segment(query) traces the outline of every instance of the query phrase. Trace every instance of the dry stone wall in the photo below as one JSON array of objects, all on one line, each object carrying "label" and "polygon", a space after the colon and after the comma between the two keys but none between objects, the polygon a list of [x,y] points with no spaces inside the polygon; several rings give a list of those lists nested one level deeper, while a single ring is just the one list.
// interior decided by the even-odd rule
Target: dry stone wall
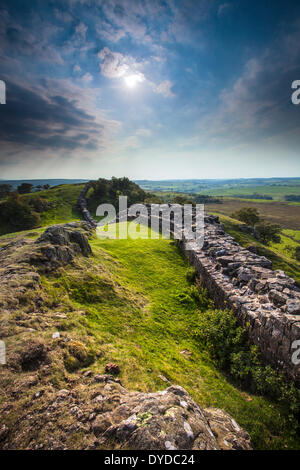
[{"label": "dry stone wall", "polygon": [[[300,340],[300,290],[295,281],[284,272],[279,270],[272,270],[272,264],[270,260],[242,247],[229,235],[225,232],[217,217],[205,214],[204,219],[204,242],[202,248],[194,241],[185,239],[182,226],[177,226],[171,218],[171,232],[178,234],[182,231],[182,238],[179,243],[190,263],[196,269],[200,285],[207,289],[214,301],[217,308],[225,308],[232,309],[241,325],[247,328],[250,340],[259,347],[263,357],[268,363],[285,371],[289,377],[300,383],[300,366],[296,364],[292,360],[295,342]],[[147,204],[148,214],[143,221],[150,226],[151,205]],[[160,231],[162,227],[162,214],[158,215]],[[195,214],[193,213],[193,227],[195,230]],[[119,214],[117,220],[122,216],[127,214]],[[86,221],[86,213],[83,213]]]}]

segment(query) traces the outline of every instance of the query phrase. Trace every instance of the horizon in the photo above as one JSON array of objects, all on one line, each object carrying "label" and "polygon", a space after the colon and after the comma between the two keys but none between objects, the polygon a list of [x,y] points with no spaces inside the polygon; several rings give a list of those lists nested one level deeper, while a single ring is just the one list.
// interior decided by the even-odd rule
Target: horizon
[{"label": "horizon", "polygon": [[42,179],[44,174],[54,179],[59,171],[72,179],[81,178],[83,173],[91,180],[96,173],[104,177],[127,175],[131,179],[140,180],[146,177],[151,180],[190,179],[192,173],[208,179],[269,178],[270,172],[285,178],[294,172],[300,175],[300,108],[292,98],[292,85],[300,76],[300,6],[279,0],[270,6],[267,0],[244,1],[243,6],[236,0],[202,0],[198,2],[173,0],[68,0],[34,1],[4,0],[0,9],[0,37],[1,79],[6,84],[6,104],[0,104],[0,172],[3,179]]},{"label": "horizon", "polygon": [[[128,178],[135,182],[141,182],[141,181],[145,182],[150,181],[148,182],[177,181],[205,181],[209,180],[214,181],[223,181],[246,180],[273,180],[281,179],[279,180],[286,179],[300,179],[300,176],[289,176],[285,177],[276,176],[272,177],[239,177],[233,178],[229,177],[223,178],[178,178],[156,179],[134,179]],[[59,177],[48,178],[42,177],[40,178],[12,178],[8,179],[4,178],[0,178],[0,181],[10,182],[17,181],[52,181],[56,180],[57,181],[61,180],[68,181],[74,181],[78,180],[83,182],[91,180],[88,178],[77,178]],[[90,179],[95,181],[103,177],[101,176],[95,179]],[[104,178],[109,180],[114,177],[114,175],[110,177]]]}]

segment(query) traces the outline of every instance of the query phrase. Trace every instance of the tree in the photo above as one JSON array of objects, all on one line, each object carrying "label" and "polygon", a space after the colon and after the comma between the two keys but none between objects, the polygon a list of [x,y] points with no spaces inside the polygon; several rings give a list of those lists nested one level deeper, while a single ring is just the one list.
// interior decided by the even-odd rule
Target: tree
[{"label": "tree", "polygon": [[32,191],[33,185],[29,183],[23,183],[17,187],[17,190],[19,194],[24,194],[33,192]]},{"label": "tree", "polygon": [[231,215],[231,217],[241,221],[242,222],[253,227],[260,221],[260,218],[259,213],[257,209],[248,207],[245,207],[235,212]]},{"label": "tree", "polygon": [[297,246],[295,249],[295,257],[297,261],[300,261],[300,246]]},{"label": "tree", "polygon": [[45,184],[44,186],[43,184],[43,189],[45,190],[50,189],[50,185],[49,184]]},{"label": "tree", "polygon": [[24,203],[21,199],[17,191],[15,191],[9,195],[8,199],[0,205],[0,216],[3,221],[11,227],[12,231],[25,230],[37,227],[40,225],[40,216],[30,208],[30,206]]},{"label": "tree", "polygon": [[281,230],[281,226],[277,224],[272,224],[272,223],[261,220],[259,224],[256,225],[255,229],[259,236],[262,242],[263,243],[267,245],[271,242],[279,243],[281,241],[280,234]]},{"label": "tree", "polygon": [[10,184],[6,184],[2,183],[4,184],[0,184],[0,198],[3,198],[7,196],[13,189],[13,188]]}]

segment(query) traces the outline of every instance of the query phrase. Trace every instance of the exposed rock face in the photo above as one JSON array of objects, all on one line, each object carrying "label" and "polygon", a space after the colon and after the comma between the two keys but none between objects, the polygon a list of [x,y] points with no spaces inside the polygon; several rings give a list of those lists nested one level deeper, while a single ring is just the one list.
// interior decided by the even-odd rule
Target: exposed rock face
[{"label": "exposed rock face", "polygon": [[[116,391],[121,394],[118,399],[119,405],[114,410],[96,417],[92,425],[93,430],[98,437],[98,446],[103,447],[110,447],[124,449],[152,450],[156,449],[165,450],[187,449],[200,450],[227,450],[232,449],[251,450],[250,436],[239,427],[235,421],[224,411],[216,409],[204,410],[195,403],[184,389],[178,386],[172,386],[163,391],[154,393],[129,393],[119,385]],[[110,389],[110,385],[106,385],[104,388]]]},{"label": "exposed rock face", "polygon": [[[90,233],[90,227],[85,223],[70,223],[63,225],[55,225],[47,228],[43,234],[37,239],[35,243],[41,246],[40,251],[45,260],[47,267],[54,268],[61,264],[69,264],[73,259],[75,254],[80,253],[87,257],[92,252],[86,236],[83,232]],[[79,228],[83,231],[78,230]]]},{"label": "exposed rock face", "polygon": [[[31,375],[13,391],[15,396],[25,390],[33,397],[28,401],[24,415],[15,426],[0,426],[0,448],[67,450],[74,447],[72,440],[74,433],[80,433],[80,439],[76,441],[76,449],[99,449],[178,450],[190,449],[195,450],[252,450],[250,436],[224,411],[214,408],[204,409],[197,405],[182,387],[172,386],[163,391],[152,393],[130,392],[122,386],[121,382],[110,375],[98,375],[94,377],[92,371],[82,374],[77,383],[73,383],[71,388],[57,390],[49,384],[37,392],[32,393],[30,388],[36,386],[38,380],[36,375]],[[24,446],[24,434],[31,437]]]},{"label": "exposed rock face", "polygon": [[29,239],[21,239],[10,242],[0,248],[0,281],[1,285],[0,300],[0,308],[13,309],[17,308],[23,298],[27,288],[38,289],[40,281],[40,277],[39,273],[50,272],[73,261],[75,256],[79,254],[87,256],[91,253],[91,249],[87,239],[92,235],[91,226],[84,222],[61,225],[50,226],[35,242]]}]

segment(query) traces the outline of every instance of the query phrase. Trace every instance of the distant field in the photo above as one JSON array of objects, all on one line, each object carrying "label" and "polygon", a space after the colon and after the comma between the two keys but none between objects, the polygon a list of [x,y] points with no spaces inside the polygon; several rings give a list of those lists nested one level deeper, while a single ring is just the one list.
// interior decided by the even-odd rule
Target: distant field
[{"label": "distant field", "polygon": [[253,196],[255,193],[261,195],[270,196],[275,200],[279,200],[284,201],[286,195],[295,195],[300,196],[300,178],[276,178],[264,179],[254,178],[252,179],[214,180],[174,180],[152,181],[142,180],[136,181],[142,189],[154,192],[163,192],[176,193],[204,194],[214,196],[236,197],[241,196]]},{"label": "distant field", "polygon": [[252,207],[257,209],[262,217],[271,222],[280,224],[284,229],[300,230],[300,205],[271,201],[266,202],[264,201],[257,201],[238,199],[224,199],[223,204],[210,204],[206,205],[206,210],[209,212],[213,212],[229,216],[234,212],[244,207]]},{"label": "distant field", "polygon": [[44,185],[49,184],[50,186],[51,187],[64,184],[73,184],[80,183],[88,181],[89,180],[83,179],[67,179],[62,178],[58,179],[38,179],[10,180],[4,180],[0,179],[0,184],[9,184],[15,189],[20,185],[23,183],[29,183],[33,185],[35,187],[39,185],[43,186]]}]

